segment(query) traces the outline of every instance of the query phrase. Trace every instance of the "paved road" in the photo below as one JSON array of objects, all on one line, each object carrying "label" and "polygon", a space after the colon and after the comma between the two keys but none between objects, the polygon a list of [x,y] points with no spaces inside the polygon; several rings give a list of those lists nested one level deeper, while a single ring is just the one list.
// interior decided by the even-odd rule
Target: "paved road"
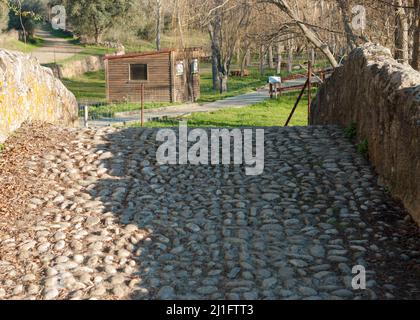
[{"label": "paved road", "polygon": [[[335,127],[265,128],[265,172],[259,176],[245,176],[243,166],[158,166],[155,159],[157,130],[136,128],[125,129],[105,128],[67,132],[73,141],[67,145],[57,144],[54,151],[40,158],[34,157],[27,165],[40,180],[48,182],[48,194],[30,200],[24,220],[0,240],[0,298],[9,299],[261,299],[367,299],[420,298],[420,244],[418,232],[409,232],[411,224],[402,210],[377,183],[376,177],[366,160],[356,153],[354,146],[345,139],[341,129]],[[356,291],[351,287],[352,267],[360,264],[367,269],[367,290]]]},{"label": "paved road", "polygon": [[44,46],[32,52],[30,55],[37,58],[41,64],[45,64],[54,63],[70,58],[83,50],[80,47],[73,45],[64,39],[56,37],[52,35],[47,31],[43,29],[36,30],[36,35],[44,39],[45,41]]},{"label": "paved road", "polygon": [[[148,110],[145,111],[145,121],[149,121],[166,118],[176,118],[186,116],[196,112],[210,112],[228,108],[240,108],[249,106],[263,101],[268,98],[269,98],[268,89],[263,88],[254,92],[236,96],[214,102],[201,104],[191,103],[178,106],[174,106]],[[98,119],[89,123],[89,126],[98,127],[135,122],[139,122],[140,116],[140,111],[130,112],[116,114],[114,119]]]}]

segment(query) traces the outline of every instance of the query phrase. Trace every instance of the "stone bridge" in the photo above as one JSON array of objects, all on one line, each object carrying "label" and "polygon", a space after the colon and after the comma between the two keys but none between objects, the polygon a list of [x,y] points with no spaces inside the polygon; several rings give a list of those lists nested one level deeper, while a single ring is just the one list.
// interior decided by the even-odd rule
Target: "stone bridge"
[{"label": "stone bridge", "polygon": [[[420,299],[420,252],[419,229],[410,216],[418,219],[419,183],[419,76],[392,61],[382,49],[366,46],[349,57],[350,69],[339,69],[321,89],[312,109],[312,126],[288,128],[265,128],[265,170],[260,176],[247,176],[242,165],[157,165],[156,154],[159,144],[156,140],[157,129],[125,128],[77,129],[51,128],[50,133],[59,137],[49,148],[27,156],[20,169],[26,170],[21,179],[36,181],[35,193],[11,188],[14,199],[0,199],[0,213],[6,200],[9,207],[20,198],[30,193],[16,221],[0,216],[0,299],[338,299]],[[368,140],[370,162],[357,151],[355,144],[347,138],[343,128],[353,125],[358,141]],[[365,269],[366,287],[361,289],[354,285],[354,266]],[[354,89],[353,95],[342,90],[340,84]],[[391,195],[403,200],[411,215]],[[2,185],[8,186],[8,180],[0,175]],[[28,138],[34,139],[32,130]]]},{"label": "stone bridge", "polygon": [[[62,133],[72,142],[60,143],[46,155],[32,158],[27,164],[30,171],[49,191],[28,201],[24,219],[0,238],[0,297],[7,299],[251,299],[337,299],[420,298],[420,249],[418,230],[405,211],[377,182],[377,177],[368,162],[345,137],[342,129],[334,126],[313,126],[298,128],[265,128],[265,169],[263,175],[246,177],[243,166],[203,166],[187,165],[159,166],[156,162],[157,141],[155,129],[116,129],[68,130]],[[352,286],[352,268],[357,265],[366,268],[366,290],[354,290]]]}]

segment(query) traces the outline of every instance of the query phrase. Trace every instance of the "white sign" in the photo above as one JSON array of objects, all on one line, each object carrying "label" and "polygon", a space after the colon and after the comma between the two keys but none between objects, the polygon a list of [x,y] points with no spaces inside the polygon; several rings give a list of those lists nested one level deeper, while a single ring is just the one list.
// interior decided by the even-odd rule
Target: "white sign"
[{"label": "white sign", "polygon": [[193,74],[197,74],[199,71],[199,63],[198,59],[193,59],[192,66],[192,72]]},{"label": "white sign", "polygon": [[184,62],[182,61],[178,61],[176,65],[176,75],[179,76],[184,74]]},{"label": "white sign", "polygon": [[277,76],[270,76],[269,79],[269,83],[272,84],[281,84],[282,82],[282,81],[281,77]]}]

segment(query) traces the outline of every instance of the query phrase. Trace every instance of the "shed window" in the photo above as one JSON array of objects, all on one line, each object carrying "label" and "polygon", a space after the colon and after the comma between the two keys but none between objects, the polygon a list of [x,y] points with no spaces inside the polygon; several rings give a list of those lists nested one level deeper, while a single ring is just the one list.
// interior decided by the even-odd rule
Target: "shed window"
[{"label": "shed window", "polygon": [[148,69],[147,64],[130,64],[130,80],[135,81],[143,81],[148,80]]}]

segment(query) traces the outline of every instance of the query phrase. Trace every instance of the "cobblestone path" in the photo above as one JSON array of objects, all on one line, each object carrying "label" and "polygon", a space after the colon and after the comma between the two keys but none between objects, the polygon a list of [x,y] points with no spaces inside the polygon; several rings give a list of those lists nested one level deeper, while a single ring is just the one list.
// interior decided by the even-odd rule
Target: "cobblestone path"
[{"label": "cobblestone path", "polygon": [[[158,145],[155,129],[123,129],[105,128],[68,132],[75,137],[70,145],[58,144],[55,151],[40,158],[34,158],[27,165],[43,179],[49,180],[49,192],[42,197],[31,199],[24,219],[6,234],[0,236],[0,299],[369,299],[420,298],[420,246],[418,229],[401,208],[377,183],[377,178],[368,163],[344,137],[343,131],[335,127],[307,127],[303,128],[265,128],[265,172],[259,176],[246,176],[241,166],[157,166],[155,156]],[[357,291],[352,288],[352,267],[360,264],[367,269],[367,289]]]}]

